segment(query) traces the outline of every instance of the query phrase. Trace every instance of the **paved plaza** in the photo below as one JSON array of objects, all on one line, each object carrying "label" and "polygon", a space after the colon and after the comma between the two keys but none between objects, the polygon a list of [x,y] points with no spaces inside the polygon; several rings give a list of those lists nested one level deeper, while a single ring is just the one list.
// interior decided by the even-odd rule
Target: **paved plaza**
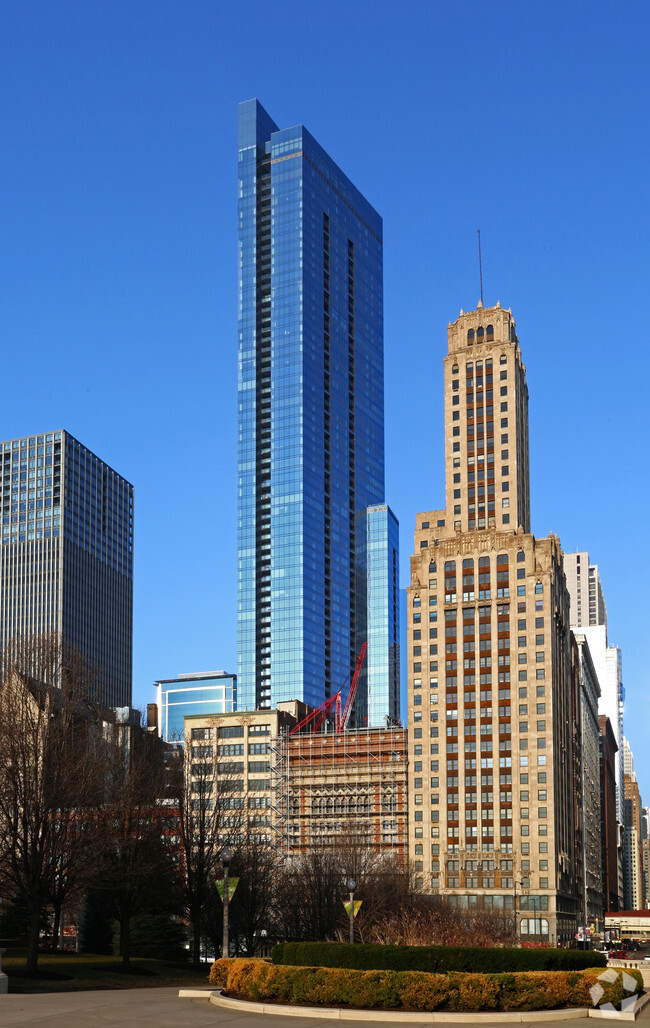
[{"label": "paved plaza", "polygon": [[[329,1024],[350,1028],[361,1028],[363,1022],[344,1020],[331,1021],[313,1017],[296,1018],[221,1009],[203,1000],[179,999],[177,988],[81,992],[64,994],[10,995],[0,996],[0,1026],[8,1028],[23,1025],[45,1026],[52,1028],[158,1028],[169,1026],[176,1028],[259,1028],[272,1028],[286,1025],[290,1028],[322,1028]],[[525,1021],[518,1024],[532,1028],[557,1028],[562,1024],[596,1024],[591,1018],[565,1021]],[[635,1021],[637,1025],[650,1028],[650,1004]],[[389,1026],[377,1012],[377,1019],[367,1023]],[[505,1028],[505,1022],[493,1021],[490,1028]],[[420,1025],[430,1027],[432,1022],[423,1017]],[[418,1028],[418,1023],[411,1023],[410,1028]],[[511,1021],[506,1028],[514,1028]]]}]

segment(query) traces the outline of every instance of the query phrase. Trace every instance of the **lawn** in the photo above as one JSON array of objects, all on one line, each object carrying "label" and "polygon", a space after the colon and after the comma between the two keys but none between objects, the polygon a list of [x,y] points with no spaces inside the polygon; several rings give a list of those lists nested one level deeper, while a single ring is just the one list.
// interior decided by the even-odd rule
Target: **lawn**
[{"label": "lawn", "polygon": [[125,989],[155,987],[181,987],[207,985],[210,965],[205,963],[199,971],[186,964],[137,957],[131,959],[131,965],[126,971],[122,968],[120,959],[106,955],[63,953],[43,953],[39,955],[37,978],[28,978],[25,974],[26,950],[9,948],[2,959],[2,971],[9,975],[9,993],[77,991],[99,989]]}]

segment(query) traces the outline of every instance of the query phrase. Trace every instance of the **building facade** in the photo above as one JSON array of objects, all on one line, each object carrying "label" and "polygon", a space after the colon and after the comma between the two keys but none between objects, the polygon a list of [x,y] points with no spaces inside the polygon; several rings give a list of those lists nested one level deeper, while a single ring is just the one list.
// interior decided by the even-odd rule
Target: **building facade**
[{"label": "building facade", "polygon": [[162,680],[154,683],[156,690],[156,705],[155,724],[162,739],[166,742],[182,742],[184,738],[184,720],[186,716],[197,715],[207,716],[219,713],[231,713],[237,709],[237,677],[224,671],[207,672],[182,674],[175,680]]},{"label": "building facade", "polygon": [[511,311],[479,307],[448,326],[448,355],[444,358],[445,400],[446,508],[418,514],[407,599],[408,619],[409,803],[409,849],[416,862],[417,885],[424,893],[444,893],[456,906],[515,910],[517,930],[522,940],[563,941],[574,937],[580,905],[575,877],[569,607],[559,541],[554,535],[539,540],[530,534],[527,393],[525,371]]},{"label": "building facade", "polygon": [[626,910],[639,910],[644,908],[643,842],[642,811],[641,797],[634,767],[633,755],[626,738],[624,744],[625,757],[624,792],[624,843],[623,854],[624,884],[624,904]]},{"label": "building facade", "polygon": [[591,564],[588,552],[576,552],[564,555],[564,567],[571,608],[571,625],[578,628],[600,625],[607,625],[607,613],[598,566]]},{"label": "building facade", "polygon": [[644,895],[643,904],[643,909],[650,909],[650,808],[643,805],[641,819],[641,832],[642,838],[641,845]]},{"label": "building facade", "polygon": [[[366,675],[358,696],[354,722],[363,725],[399,716],[399,692],[389,682],[390,649],[397,637],[397,624],[387,624],[384,639],[365,637],[366,625],[379,625],[371,605],[380,594],[381,616],[392,615],[393,568],[391,559],[372,567],[386,578],[368,583],[361,558],[378,519],[368,510],[384,504],[382,222],[377,213],[302,125],[280,129],[255,99],[239,106],[238,628],[238,687],[241,708],[268,708],[295,699],[317,706],[349,681],[362,642],[369,641]],[[392,541],[398,527],[391,514],[384,531]],[[378,667],[377,688],[372,678]]]},{"label": "building facade", "polygon": [[[310,709],[295,700],[272,711],[263,709],[211,716],[190,714],[185,720],[186,753],[190,774],[196,768],[196,802],[207,801],[218,810],[221,841],[236,845],[253,836],[255,841],[272,845],[287,861],[316,847],[361,847],[405,865],[407,850],[407,812],[406,730],[400,727],[313,733],[292,732]],[[206,760],[210,760],[214,773],[204,777]]]},{"label": "building facade", "polygon": [[601,827],[602,857],[601,861],[602,873],[602,887],[606,910],[615,911],[623,909],[622,895],[619,886],[619,825],[617,817],[616,781],[617,751],[617,743],[609,718],[599,714],[600,748]]},{"label": "building facade", "polygon": [[13,639],[51,633],[79,651],[97,670],[103,683],[101,701],[108,706],[130,706],[132,684],[133,535],[133,486],[67,432],[62,430],[10,440],[0,444],[2,463],[1,489],[3,522],[0,555],[0,643],[4,649]]},{"label": "building facade", "polygon": [[580,924],[586,926],[602,922],[604,915],[604,899],[602,885],[602,825],[600,775],[600,731],[598,717],[599,684],[585,637],[578,632],[571,632],[571,652],[574,740],[574,796],[576,836],[575,854],[576,874],[580,897]]},{"label": "building facade", "polygon": [[392,858],[401,866],[405,866],[407,854],[407,793],[406,730],[398,725],[389,728],[359,729],[340,733],[294,734],[281,736],[275,749],[274,774],[276,821],[286,856],[290,859],[317,846],[348,847],[361,846],[364,850]]}]

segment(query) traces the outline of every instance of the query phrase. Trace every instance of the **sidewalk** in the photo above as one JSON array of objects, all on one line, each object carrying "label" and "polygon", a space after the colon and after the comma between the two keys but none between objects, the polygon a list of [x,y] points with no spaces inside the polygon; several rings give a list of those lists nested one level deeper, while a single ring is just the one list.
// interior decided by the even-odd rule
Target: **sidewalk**
[{"label": "sidewalk", "polygon": [[[322,1028],[327,1022],[309,1015],[288,1020],[284,1016],[219,1008],[202,999],[179,999],[178,988],[94,991],[63,994],[11,995],[0,996],[0,1027],[7,1028],[24,1025],[44,1026],[51,1028],[159,1028],[265,1028],[282,1028],[285,1024],[295,1028]],[[593,1020],[582,1019],[562,1022],[552,1021],[520,1022],[519,1028],[558,1028],[562,1025],[595,1025]],[[636,1025],[650,1028],[650,1004],[636,1020]],[[344,1028],[360,1028],[360,1021],[336,1020],[335,1024]],[[411,1023],[410,1028],[431,1027],[431,1023],[424,1014],[419,1024]],[[494,1021],[489,1028],[513,1028],[512,1024]],[[389,1026],[381,1020],[381,1013],[377,1012],[376,1019],[365,1023]],[[616,1024],[615,1019],[605,1023]]]}]

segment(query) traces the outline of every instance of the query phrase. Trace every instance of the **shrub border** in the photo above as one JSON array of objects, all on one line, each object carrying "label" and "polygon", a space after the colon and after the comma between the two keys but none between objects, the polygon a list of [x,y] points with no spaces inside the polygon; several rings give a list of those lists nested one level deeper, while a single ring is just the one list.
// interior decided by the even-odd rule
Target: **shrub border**
[{"label": "shrub border", "polygon": [[341,967],[363,970],[389,969],[399,971],[447,972],[451,971],[489,973],[525,971],[582,970],[599,966],[607,967],[607,958],[602,954],[585,951],[543,948],[471,947],[433,945],[425,946],[358,944],[351,948],[347,943],[333,942],[289,942],[276,945],[271,952],[271,961],[278,965]]},{"label": "shrub border", "polygon": [[[420,1013],[437,1011],[467,1013],[491,1012],[513,1014],[526,1011],[549,1011],[576,1008],[594,1008],[590,990],[596,983],[604,990],[599,1003],[619,1006],[624,996],[622,972],[613,982],[603,981],[601,967],[583,971],[525,972],[503,972],[496,974],[470,974],[455,972],[443,975],[424,972],[366,971],[268,964],[265,960],[242,958],[215,961],[210,972],[210,983],[222,987],[235,996],[258,1002],[266,1000],[290,1005],[365,1010],[387,1010]],[[627,972],[637,983],[636,996],[643,988],[642,974],[630,968]]]}]

